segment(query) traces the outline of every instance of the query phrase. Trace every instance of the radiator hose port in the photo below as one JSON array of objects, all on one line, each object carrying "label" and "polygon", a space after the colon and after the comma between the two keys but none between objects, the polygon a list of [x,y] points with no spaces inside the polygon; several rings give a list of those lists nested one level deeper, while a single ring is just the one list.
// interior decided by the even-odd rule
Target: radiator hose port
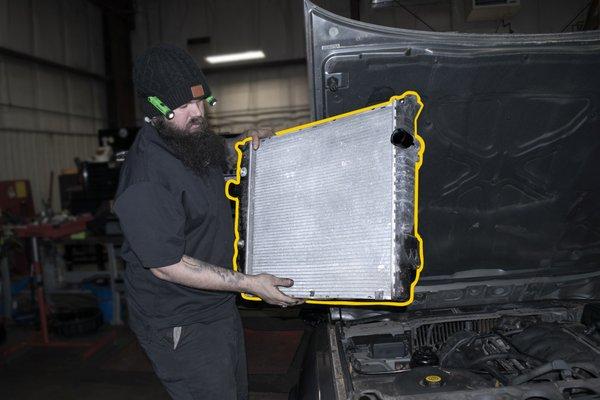
[{"label": "radiator hose port", "polygon": [[395,146],[400,147],[405,149],[411,147],[414,143],[414,137],[404,129],[399,128],[394,131],[391,136],[391,143]]}]

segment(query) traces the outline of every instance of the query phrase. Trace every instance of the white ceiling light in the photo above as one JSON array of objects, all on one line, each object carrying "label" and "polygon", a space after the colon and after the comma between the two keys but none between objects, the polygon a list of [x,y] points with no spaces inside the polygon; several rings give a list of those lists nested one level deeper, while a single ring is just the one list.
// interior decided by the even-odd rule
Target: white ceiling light
[{"label": "white ceiling light", "polygon": [[218,55],[208,56],[204,58],[208,63],[213,64],[233,62],[248,60],[259,59],[265,58],[265,54],[261,49],[256,51],[250,51],[235,53]]}]

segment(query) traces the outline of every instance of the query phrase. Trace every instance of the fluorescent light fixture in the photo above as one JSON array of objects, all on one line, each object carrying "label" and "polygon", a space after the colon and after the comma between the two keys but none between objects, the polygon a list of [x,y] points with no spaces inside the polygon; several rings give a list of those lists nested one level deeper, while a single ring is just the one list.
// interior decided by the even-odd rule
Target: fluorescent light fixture
[{"label": "fluorescent light fixture", "polygon": [[208,56],[204,58],[208,63],[213,64],[233,62],[248,60],[259,59],[265,58],[265,53],[261,50],[254,51],[250,51],[235,53],[218,55]]}]

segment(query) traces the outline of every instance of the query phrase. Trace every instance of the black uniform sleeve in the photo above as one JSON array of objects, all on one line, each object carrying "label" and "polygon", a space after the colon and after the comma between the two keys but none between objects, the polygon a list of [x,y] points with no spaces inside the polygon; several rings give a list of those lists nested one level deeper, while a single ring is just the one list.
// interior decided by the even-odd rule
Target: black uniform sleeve
[{"label": "black uniform sleeve", "polygon": [[185,214],[182,204],[162,185],[150,182],[140,182],[128,187],[115,201],[114,210],[120,221],[121,228],[133,252],[145,268],[151,268],[162,267],[174,264],[180,261],[184,253],[185,239],[184,231],[185,221]]}]

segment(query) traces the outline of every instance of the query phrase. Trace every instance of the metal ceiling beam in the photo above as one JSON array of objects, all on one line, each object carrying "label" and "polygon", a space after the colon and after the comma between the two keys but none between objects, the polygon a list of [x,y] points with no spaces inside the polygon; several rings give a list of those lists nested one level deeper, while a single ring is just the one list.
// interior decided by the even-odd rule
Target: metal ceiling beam
[{"label": "metal ceiling beam", "polygon": [[74,67],[39,57],[2,46],[0,46],[0,55],[28,62],[34,64],[81,76],[94,79],[105,83],[109,78],[107,76],[79,68]]}]

